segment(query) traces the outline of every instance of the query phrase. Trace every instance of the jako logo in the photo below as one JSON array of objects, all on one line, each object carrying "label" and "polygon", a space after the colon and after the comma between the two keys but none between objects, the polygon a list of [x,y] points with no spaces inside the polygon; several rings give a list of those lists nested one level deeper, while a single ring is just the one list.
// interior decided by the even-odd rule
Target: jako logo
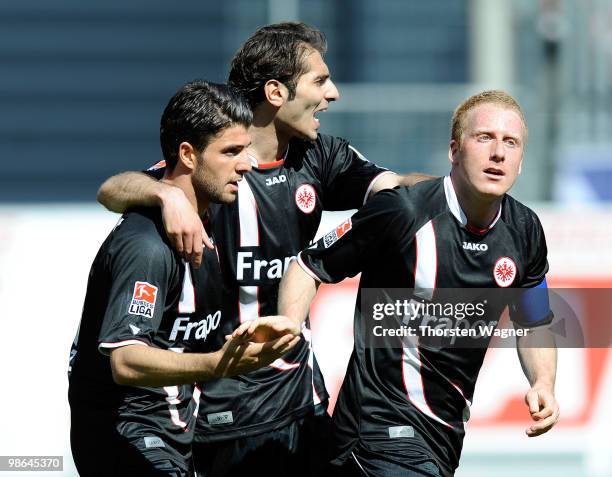
[{"label": "jako logo", "polygon": [[467,250],[478,251],[487,251],[488,249],[488,245],[484,243],[477,243],[463,242],[463,249]]},{"label": "jako logo", "polygon": [[191,332],[195,327],[195,332],[193,338],[200,340],[205,340],[211,331],[215,330],[219,325],[221,317],[221,311],[217,310],[214,314],[210,314],[200,321],[193,322],[189,322],[190,318],[186,317],[176,318],[169,338],[172,342],[176,340],[179,333],[183,333],[181,340],[187,340],[190,338]]},{"label": "jako logo", "polygon": [[279,175],[279,176],[268,178],[266,178],[266,186],[269,186],[286,182],[286,176],[284,175]]},{"label": "jako logo", "polygon": [[253,252],[238,252],[237,257],[237,265],[236,276],[237,280],[245,280],[245,271],[251,270],[252,274],[249,278],[254,280],[258,280],[263,277],[270,279],[280,279],[291,261],[296,256],[285,257],[283,260],[279,259],[273,259],[269,261],[265,260],[253,259]]}]

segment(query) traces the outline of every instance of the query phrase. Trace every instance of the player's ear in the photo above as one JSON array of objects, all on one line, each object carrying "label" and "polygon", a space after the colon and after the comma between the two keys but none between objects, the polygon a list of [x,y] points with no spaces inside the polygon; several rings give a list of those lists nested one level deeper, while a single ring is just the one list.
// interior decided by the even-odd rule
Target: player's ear
[{"label": "player's ear", "polygon": [[280,108],[288,98],[288,90],[284,84],[277,80],[268,80],[264,86],[264,94],[268,102],[275,107]]},{"label": "player's ear", "polygon": [[197,156],[195,148],[188,142],[181,142],[179,146],[178,157],[178,162],[184,167],[190,171],[195,170],[197,163]]},{"label": "player's ear", "polygon": [[452,139],[449,144],[448,157],[452,165],[456,164],[458,159],[457,156],[459,149],[459,144],[457,140]]},{"label": "player's ear", "polygon": [[519,175],[520,175],[522,170],[522,166],[523,158],[522,156],[519,163],[518,174]]}]

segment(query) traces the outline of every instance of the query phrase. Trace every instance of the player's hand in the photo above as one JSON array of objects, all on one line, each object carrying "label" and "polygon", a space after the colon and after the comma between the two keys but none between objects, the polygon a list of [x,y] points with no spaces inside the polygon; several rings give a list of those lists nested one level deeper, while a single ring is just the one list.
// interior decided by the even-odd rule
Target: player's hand
[{"label": "player's hand", "polygon": [[261,343],[271,341],[287,334],[291,334],[295,336],[299,336],[301,332],[301,325],[286,316],[280,315],[269,316],[258,318],[242,324],[232,333],[232,337],[236,338],[241,337],[246,340]]},{"label": "player's hand", "polygon": [[560,413],[559,406],[555,397],[553,390],[548,387],[538,386],[536,385],[529,390],[525,397],[525,401],[529,409],[532,418],[535,423],[526,430],[526,434],[530,437],[534,437],[547,432],[555,425],[559,418]]},{"label": "player's hand", "polygon": [[279,338],[261,343],[257,343],[248,340],[248,336],[227,336],[228,340],[218,352],[219,361],[215,371],[216,378],[229,377],[242,374],[246,374],[259,368],[267,366],[293,348],[299,341],[301,337],[291,334],[285,334]]},{"label": "player's hand", "polygon": [[181,189],[173,186],[165,187],[162,197],[162,215],[164,227],[172,245],[183,259],[192,263],[196,269],[201,265],[204,245],[211,249],[215,248],[205,231],[201,220],[193,206],[189,201]]}]

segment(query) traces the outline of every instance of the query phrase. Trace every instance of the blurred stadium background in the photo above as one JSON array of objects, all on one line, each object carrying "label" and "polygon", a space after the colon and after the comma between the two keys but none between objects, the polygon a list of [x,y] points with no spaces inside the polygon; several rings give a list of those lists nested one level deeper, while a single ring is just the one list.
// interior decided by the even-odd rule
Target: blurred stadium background
[{"label": "blurred stadium background", "polygon": [[[158,121],[168,98],[185,82],[198,77],[224,82],[233,52],[258,26],[275,21],[301,20],[321,28],[329,39],[327,61],[342,96],[322,118],[321,131],[346,137],[371,160],[400,172],[419,171],[440,175],[448,172],[447,151],[451,110],[462,98],[485,88],[505,88],[515,95],[525,108],[531,132],[523,172],[512,195],[536,208],[546,229],[550,251],[550,285],[561,287],[610,287],[612,283],[612,6],[609,0],[377,0],[237,0],[218,2],[200,0],[83,2],[75,0],[0,2],[0,158],[0,332],[1,346],[0,455],[64,455],[64,475],[75,475],[69,448],[66,363],[79,318],[90,262],[117,218],[94,203],[96,190],[105,178],[122,170],[139,170],[159,160]],[[513,350],[491,350],[481,374],[458,476],[612,476],[612,446],[609,434],[612,423],[612,353],[607,349],[561,349],[557,392],[563,419],[552,433],[530,440],[522,433],[528,422],[522,399],[527,386]],[[348,281],[321,294],[314,309],[314,344],[332,391],[339,385],[350,350],[355,281]],[[330,214],[321,229],[330,228],[341,217]],[[600,311],[610,318],[610,307]]]}]

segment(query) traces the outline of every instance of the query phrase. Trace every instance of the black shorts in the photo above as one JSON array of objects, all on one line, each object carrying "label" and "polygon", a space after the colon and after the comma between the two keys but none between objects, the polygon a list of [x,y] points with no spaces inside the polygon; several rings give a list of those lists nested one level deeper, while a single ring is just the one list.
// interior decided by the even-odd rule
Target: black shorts
[{"label": "black shorts", "polygon": [[178,446],[169,442],[152,429],[147,429],[145,425],[138,423],[118,423],[117,413],[116,409],[102,409],[89,406],[71,404],[71,447],[74,461],[80,477],[99,476],[169,476],[173,477],[194,476],[190,449]]},{"label": "black shorts", "polygon": [[425,455],[412,454],[411,456],[395,456],[382,452],[373,452],[358,444],[353,449],[344,464],[338,467],[334,466],[336,477],[443,477],[443,475],[434,459]]},{"label": "black shorts", "polygon": [[317,406],[317,412],[292,422],[284,427],[260,434],[227,441],[208,443],[193,442],[193,453],[197,477],[243,477],[247,475],[265,475],[269,477],[323,477],[329,475],[329,441],[331,426],[331,419],[327,412],[327,404]]}]

